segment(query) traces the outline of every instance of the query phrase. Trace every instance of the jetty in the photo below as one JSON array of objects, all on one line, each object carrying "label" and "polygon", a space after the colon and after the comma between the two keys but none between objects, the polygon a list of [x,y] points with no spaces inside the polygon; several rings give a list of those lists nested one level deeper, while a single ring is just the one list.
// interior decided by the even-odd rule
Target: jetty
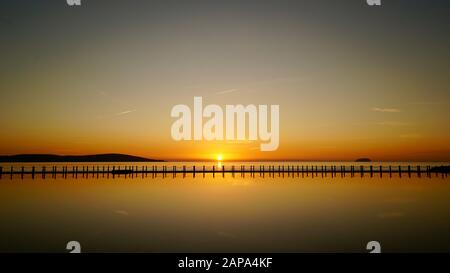
[{"label": "jetty", "polygon": [[77,165],[68,166],[70,165],[34,166],[9,166],[11,167],[0,166],[0,179],[6,175],[22,175],[20,176],[29,175],[33,177],[37,175],[50,175],[55,176],[59,174],[63,176],[71,175],[75,176],[80,175],[93,175],[106,174],[115,176],[135,174],[195,174],[200,174],[213,173],[211,174],[240,173],[242,174],[249,173],[253,174],[258,173],[262,174],[266,173],[271,174],[302,174],[306,175],[313,174],[331,174],[332,176],[340,174],[344,176],[348,174],[352,176],[368,174],[372,176],[375,174],[382,176],[386,174],[390,175],[395,174],[401,175],[404,174],[408,175],[415,174],[419,175],[424,174],[431,176],[431,174],[441,174],[446,176],[450,171],[450,166],[442,166],[400,165],[396,166],[374,165],[292,165],[287,162],[277,165],[226,165],[228,166],[215,164],[207,165],[175,165],[166,164],[160,165],[145,165],[141,166],[135,165]]}]

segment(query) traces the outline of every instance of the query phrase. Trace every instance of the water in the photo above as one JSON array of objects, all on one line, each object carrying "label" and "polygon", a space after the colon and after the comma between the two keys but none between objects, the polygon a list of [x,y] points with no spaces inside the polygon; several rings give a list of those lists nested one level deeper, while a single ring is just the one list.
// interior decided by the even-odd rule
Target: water
[{"label": "water", "polygon": [[[14,175],[4,174],[0,182],[0,220],[0,252],[28,251],[49,252],[66,252],[65,248],[68,241],[79,241],[84,252],[308,252],[365,252],[366,243],[373,240],[379,241],[384,252],[412,251],[450,251],[450,179],[444,175],[412,175],[384,174],[343,176],[301,174],[230,174],[189,174],[165,175],[141,174],[130,176],[87,175],[46,177],[26,175],[22,178],[20,174]],[[147,165],[210,166],[217,163],[188,162],[166,163],[147,163]],[[12,165],[18,169],[22,166],[31,167],[32,164],[2,164],[4,172]],[[297,165],[297,163],[265,162],[264,165]],[[308,165],[343,165],[343,163],[330,163],[312,162]],[[415,163],[411,165],[450,165],[447,163]],[[142,163],[119,163],[124,166],[142,166]],[[79,166],[102,166],[106,164],[77,164]],[[224,163],[242,166],[256,163]],[[65,163],[56,164],[50,163],[46,165],[73,166]]]}]

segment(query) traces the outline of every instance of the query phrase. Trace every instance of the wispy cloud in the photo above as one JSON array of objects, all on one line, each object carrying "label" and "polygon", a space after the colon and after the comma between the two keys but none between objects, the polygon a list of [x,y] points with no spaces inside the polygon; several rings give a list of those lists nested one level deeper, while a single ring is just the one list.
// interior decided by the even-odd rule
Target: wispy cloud
[{"label": "wispy cloud", "polygon": [[384,126],[400,127],[403,126],[410,126],[413,124],[411,123],[405,122],[389,121],[384,121],[382,122],[378,122],[377,125]]},{"label": "wispy cloud", "polygon": [[138,110],[134,109],[132,110],[128,110],[117,113],[116,112],[116,116],[120,116],[125,115],[136,111]]},{"label": "wispy cloud", "polygon": [[413,139],[419,138],[423,137],[419,134],[403,134],[399,136],[401,137],[399,138]]},{"label": "wispy cloud", "polygon": [[221,91],[215,93],[219,95],[226,94],[236,92],[239,90],[237,89],[228,89],[226,90]]},{"label": "wispy cloud", "polygon": [[422,102],[414,102],[408,103],[411,105],[442,105],[446,103],[442,102],[437,102],[426,101]]},{"label": "wispy cloud", "polygon": [[377,112],[390,113],[396,113],[401,112],[400,109],[394,108],[384,108],[374,107],[370,110]]},{"label": "wispy cloud", "polygon": [[127,211],[123,210],[116,210],[115,213],[121,215],[128,216],[129,214]]}]

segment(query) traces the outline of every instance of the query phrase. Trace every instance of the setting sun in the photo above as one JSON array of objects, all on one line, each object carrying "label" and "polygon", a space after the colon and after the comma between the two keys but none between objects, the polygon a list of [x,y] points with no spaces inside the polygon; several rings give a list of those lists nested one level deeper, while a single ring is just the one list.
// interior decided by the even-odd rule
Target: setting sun
[{"label": "setting sun", "polygon": [[217,161],[222,161],[223,160],[223,156],[220,154],[218,155],[217,156]]}]

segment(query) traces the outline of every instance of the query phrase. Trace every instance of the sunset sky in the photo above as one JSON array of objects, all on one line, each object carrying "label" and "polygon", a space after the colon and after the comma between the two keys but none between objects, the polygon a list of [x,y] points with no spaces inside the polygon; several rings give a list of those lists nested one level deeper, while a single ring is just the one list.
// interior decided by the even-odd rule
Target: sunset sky
[{"label": "sunset sky", "polygon": [[[368,157],[374,160],[450,160],[450,17],[448,13],[450,1],[383,1],[383,7],[368,7],[363,0],[341,1],[118,1],[82,0],[82,7],[69,7],[62,1],[7,1],[0,2],[0,154],[39,153],[70,154],[123,153],[161,159],[215,159],[219,153],[227,160],[273,159],[326,160],[351,160],[361,157]],[[280,105],[280,146],[275,152],[259,152],[259,142],[208,141],[173,141],[169,130],[175,120],[169,115],[173,106],[179,104],[193,105],[193,96],[203,96],[203,104],[253,104]]]}]

